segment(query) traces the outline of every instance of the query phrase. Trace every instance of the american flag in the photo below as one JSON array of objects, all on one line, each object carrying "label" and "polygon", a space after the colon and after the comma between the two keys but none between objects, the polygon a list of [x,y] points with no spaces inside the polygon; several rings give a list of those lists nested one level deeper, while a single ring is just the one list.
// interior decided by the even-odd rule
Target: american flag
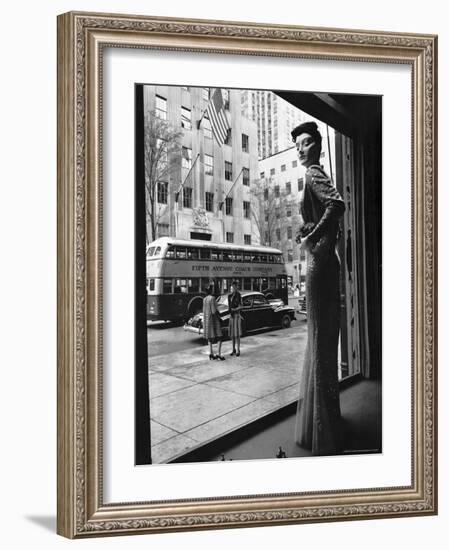
[{"label": "american flag", "polygon": [[210,121],[214,137],[221,146],[226,141],[228,130],[230,127],[226,114],[221,90],[220,88],[216,88],[213,92],[208,105],[206,112]]}]

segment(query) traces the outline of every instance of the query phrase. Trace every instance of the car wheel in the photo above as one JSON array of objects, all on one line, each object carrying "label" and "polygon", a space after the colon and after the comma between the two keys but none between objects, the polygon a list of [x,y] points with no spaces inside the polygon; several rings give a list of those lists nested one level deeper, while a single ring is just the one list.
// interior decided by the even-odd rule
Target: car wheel
[{"label": "car wheel", "polygon": [[282,317],[281,324],[282,328],[289,328],[291,325],[291,320],[290,316],[286,314]]},{"label": "car wheel", "polygon": [[241,335],[244,336],[246,335],[247,329],[246,323],[244,319],[242,319],[241,324]]}]

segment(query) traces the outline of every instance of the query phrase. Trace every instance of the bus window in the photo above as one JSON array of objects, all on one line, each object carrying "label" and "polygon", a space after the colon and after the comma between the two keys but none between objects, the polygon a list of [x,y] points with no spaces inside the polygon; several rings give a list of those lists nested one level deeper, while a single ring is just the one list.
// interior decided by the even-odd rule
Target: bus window
[{"label": "bus window", "polygon": [[276,288],[279,289],[281,288],[281,280],[282,279],[278,278],[276,280]]},{"label": "bus window", "polygon": [[184,248],[176,248],[176,258],[179,259],[186,259],[186,249]]},{"label": "bus window", "polygon": [[174,247],[170,246],[166,251],[165,256],[165,258],[169,258],[173,259],[175,256],[175,251]]},{"label": "bus window", "polygon": [[160,255],[161,249],[161,247],[159,246],[155,249],[154,256],[156,256]]},{"label": "bus window", "polygon": [[282,277],[281,280],[281,288],[286,288],[287,284],[286,278],[284,277]]},{"label": "bus window", "polygon": [[266,263],[267,261],[267,255],[263,254],[261,255],[260,256],[260,261]]},{"label": "bus window", "polygon": [[270,277],[269,280],[269,288],[271,289],[275,289],[276,287],[276,278],[272,277]]},{"label": "bus window", "polygon": [[276,263],[282,263],[282,255],[279,254],[275,256],[275,259]]},{"label": "bus window", "polygon": [[172,279],[164,279],[163,282],[163,294],[171,294],[172,292]]},{"label": "bus window", "polygon": [[244,278],[243,281],[243,290],[252,290],[251,278]]},{"label": "bus window", "polygon": [[155,289],[155,280],[156,279],[153,278],[149,279],[149,289],[150,291],[154,291]]},{"label": "bus window", "polygon": [[252,278],[252,290],[254,291],[258,291],[260,290],[259,285],[259,279],[257,278]]},{"label": "bus window", "polygon": [[211,254],[211,250],[207,248],[202,248],[204,249],[200,249],[200,259],[205,260],[210,260]]},{"label": "bus window", "polygon": [[187,248],[187,258],[191,260],[197,260],[198,258],[198,249],[194,248]]},{"label": "bus window", "polygon": [[188,292],[191,293],[198,293],[200,288],[200,282],[199,278],[188,279],[188,287],[189,285]]},{"label": "bus window", "polygon": [[268,282],[267,278],[260,278],[260,288],[262,292],[268,288]]},{"label": "bus window", "polygon": [[234,251],[234,261],[241,262],[242,260],[242,252],[240,251]]},{"label": "bus window", "polygon": [[175,281],[175,285],[174,292],[177,293],[187,293],[188,291],[187,284],[187,280],[185,279],[176,279]]},{"label": "bus window", "polygon": [[252,262],[256,262],[256,263],[260,262],[260,255],[258,254],[253,254],[252,258]]},{"label": "bus window", "polygon": [[250,253],[244,253],[243,257],[243,261],[247,262],[251,262],[251,258],[252,258]]},{"label": "bus window", "polygon": [[221,260],[221,256],[220,251],[216,249],[212,249],[211,252],[211,260],[213,261],[217,261]]},{"label": "bus window", "polygon": [[225,261],[229,262],[233,260],[232,255],[233,254],[229,251],[225,250],[224,252],[223,250],[223,261]]},{"label": "bus window", "polygon": [[269,263],[273,263],[274,261],[274,256],[272,255],[268,255],[268,261]]},{"label": "bus window", "polygon": [[147,251],[147,257],[152,257],[154,253],[155,249],[155,247],[150,247]]},{"label": "bus window", "polygon": [[208,289],[211,283],[209,278],[201,278],[201,292],[207,292]]}]

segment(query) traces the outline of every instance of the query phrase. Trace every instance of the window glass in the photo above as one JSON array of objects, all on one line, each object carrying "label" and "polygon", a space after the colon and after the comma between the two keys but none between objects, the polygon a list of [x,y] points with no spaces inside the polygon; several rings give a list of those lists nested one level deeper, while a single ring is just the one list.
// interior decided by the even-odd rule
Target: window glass
[{"label": "window glass", "polygon": [[174,293],[186,293],[188,292],[187,279],[175,279]]},{"label": "window glass", "polygon": [[150,247],[147,251],[147,257],[152,257],[154,253],[155,249],[155,247]]},{"label": "window glass", "polygon": [[174,247],[170,246],[166,251],[165,256],[165,258],[174,258],[175,256],[175,251]]},{"label": "window glass", "polygon": [[186,249],[184,248],[176,248],[176,258],[179,259],[186,259]]},{"label": "window glass", "polygon": [[259,295],[255,295],[253,301],[253,306],[262,305],[266,304],[266,300],[264,296]]},{"label": "window glass", "polygon": [[198,278],[193,278],[188,280],[188,292],[191,293],[195,293],[199,292],[200,288],[200,279]]},{"label": "window glass", "polygon": [[199,259],[198,258],[198,249],[194,248],[187,248],[187,258],[193,260]]},{"label": "window glass", "polygon": [[252,304],[252,297],[248,296],[247,297],[243,297],[242,301],[243,307],[250,307]]},{"label": "window glass", "polygon": [[243,290],[252,290],[251,278],[244,278],[243,281]]},{"label": "window glass", "polygon": [[205,249],[200,249],[200,258],[204,260],[209,260],[211,257],[211,250],[207,248],[203,248]]},{"label": "window glass", "polygon": [[171,294],[172,292],[172,279],[163,279],[163,294]]}]

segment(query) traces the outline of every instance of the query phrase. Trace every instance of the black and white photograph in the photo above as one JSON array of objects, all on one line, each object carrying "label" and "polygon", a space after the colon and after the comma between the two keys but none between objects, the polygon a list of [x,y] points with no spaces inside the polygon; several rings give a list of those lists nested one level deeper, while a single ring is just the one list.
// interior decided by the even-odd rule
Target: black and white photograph
[{"label": "black and white photograph", "polygon": [[135,464],[157,464],[352,455],[382,452],[382,96],[277,90],[212,88],[144,83],[135,85],[136,342]]}]

